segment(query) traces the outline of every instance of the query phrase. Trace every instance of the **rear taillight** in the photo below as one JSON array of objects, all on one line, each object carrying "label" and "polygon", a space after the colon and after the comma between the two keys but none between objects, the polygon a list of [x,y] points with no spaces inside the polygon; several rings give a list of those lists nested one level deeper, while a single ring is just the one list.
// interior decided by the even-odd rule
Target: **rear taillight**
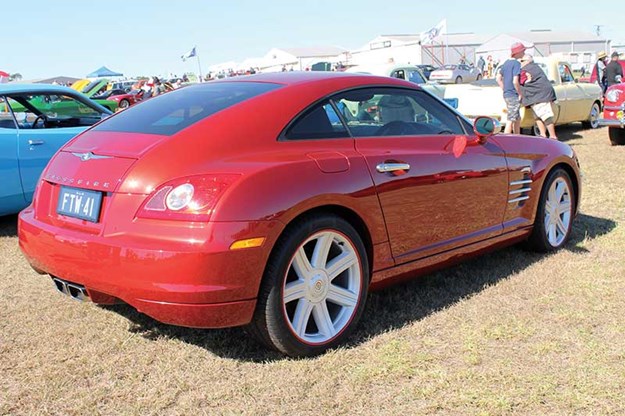
[{"label": "rear taillight", "polygon": [[137,217],[144,218],[192,221],[208,221],[219,198],[241,175],[237,174],[216,174],[214,175],[202,175],[176,179],[161,185],[150,194],[137,213]]}]

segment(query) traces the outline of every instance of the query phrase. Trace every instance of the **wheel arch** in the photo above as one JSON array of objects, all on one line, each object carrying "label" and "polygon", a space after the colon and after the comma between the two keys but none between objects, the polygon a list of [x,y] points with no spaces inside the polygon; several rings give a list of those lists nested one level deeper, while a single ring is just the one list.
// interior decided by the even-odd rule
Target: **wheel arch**
[{"label": "wheel arch", "polygon": [[306,220],[307,218],[319,215],[334,215],[339,217],[348,222],[355,229],[362,241],[366,251],[367,257],[367,262],[371,273],[373,269],[373,238],[371,232],[364,219],[355,211],[345,206],[331,204],[327,204],[310,208],[296,215],[283,227],[275,241],[270,251],[269,257],[273,256],[278,245],[282,237],[295,223]]},{"label": "wheel arch", "polygon": [[557,168],[562,168],[569,176],[572,182],[573,189],[575,194],[575,216],[579,211],[579,206],[581,195],[581,188],[580,179],[578,174],[576,170],[569,164],[561,161],[553,165],[547,172],[548,173],[544,176],[547,177]]}]

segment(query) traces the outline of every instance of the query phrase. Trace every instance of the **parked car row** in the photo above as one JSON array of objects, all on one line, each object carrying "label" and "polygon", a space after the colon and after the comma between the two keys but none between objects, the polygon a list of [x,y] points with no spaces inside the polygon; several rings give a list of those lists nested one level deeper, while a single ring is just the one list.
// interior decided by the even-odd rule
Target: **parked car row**
[{"label": "parked car row", "polygon": [[[365,307],[367,292],[498,247],[521,242],[538,251],[558,250],[567,242],[577,210],[581,186],[578,161],[569,145],[548,139],[497,134],[497,122],[490,117],[477,117],[472,121],[412,81],[422,74],[408,67],[389,69],[394,77],[347,73],[296,72],[253,75],[186,87],[154,98],[112,115],[110,110],[72,90],[60,87],[0,86],[2,154],[17,155],[17,159],[0,159],[2,172],[12,172],[8,194],[1,201],[8,213],[33,202],[19,214],[19,245],[35,271],[49,276],[58,291],[75,299],[104,304],[124,302],[159,321],[180,326],[214,328],[244,325],[263,344],[292,356],[316,355],[345,342],[355,328]],[[77,101],[72,113],[47,95]]]}]

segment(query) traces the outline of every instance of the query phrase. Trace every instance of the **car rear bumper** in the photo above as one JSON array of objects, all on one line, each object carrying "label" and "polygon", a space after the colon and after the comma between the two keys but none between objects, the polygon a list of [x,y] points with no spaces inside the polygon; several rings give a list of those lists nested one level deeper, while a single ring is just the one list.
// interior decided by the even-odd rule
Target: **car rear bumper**
[{"label": "car rear bumper", "polygon": [[[34,269],[75,285],[83,286],[89,298],[96,303],[113,303],[118,299],[161,322],[180,326],[210,328],[237,326],[250,322],[255,306],[258,290],[269,252],[279,228],[274,222],[212,223],[206,241],[200,244],[154,233],[151,245],[133,235],[124,235],[103,237],[54,226],[38,220],[30,206],[19,215],[18,229],[20,248]],[[262,247],[237,250],[229,250],[231,242],[249,237],[267,237]]]}]

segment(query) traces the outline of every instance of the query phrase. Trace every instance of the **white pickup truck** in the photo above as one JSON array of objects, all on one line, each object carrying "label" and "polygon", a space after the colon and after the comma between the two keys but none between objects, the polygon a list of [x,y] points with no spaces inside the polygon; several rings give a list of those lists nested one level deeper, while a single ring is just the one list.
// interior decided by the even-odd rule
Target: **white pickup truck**
[{"label": "white pickup truck", "polygon": [[[559,125],[581,121],[586,128],[597,128],[601,109],[601,89],[597,84],[579,83],[575,81],[569,63],[553,59],[546,59],[536,58],[535,62],[541,66],[554,86],[557,99],[554,106],[555,124]],[[457,99],[457,110],[468,118],[475,118],[481,115],[489,116],[500,121],[503,127],[507,121],[507,110],[501,89],[494,79],[487,79],[468,84],[459,84],[446,86],[443,97],[447,100]],[[522,122],[521,129],[534,129],[535,124],[533,112],[522,107],[521,112]]]}]

